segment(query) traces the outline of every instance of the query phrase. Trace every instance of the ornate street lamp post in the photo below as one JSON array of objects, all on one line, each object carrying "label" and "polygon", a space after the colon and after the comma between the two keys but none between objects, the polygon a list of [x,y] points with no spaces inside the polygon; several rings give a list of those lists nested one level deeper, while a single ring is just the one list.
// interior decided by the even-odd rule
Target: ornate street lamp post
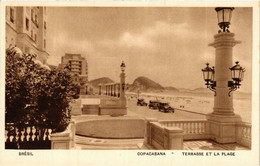
[{"label": "ornate street lamp post", "polygon": [[[221,28],[223,32],[229,32],[229,28],[228,30],[230,23],[231,25],[230,21],[231,23],[232,11],[235,9],[232,7],[219,7],[215,8],[216,11],[217,12],[218,24],[220,28]],[[219,34],[221,31],[220,29]]]},{"label": "ornate street lamp post", "polygon": [[[207,118],[209,126],[209,130],[210,138],[220,143],[232,143],[236,142],[236,124],[241,122],[241,116],[234,114],[233,103],[233,95],[230,95],[230,92],[233,91],[239,87],[242,80],[244,69],[240,67],[238,63],[232,67],[233,61],[233,47],[241,42],[234,39],[235,34],[230,32],[228,29],[231,21],[232,11],[235,9],[232,7],[224,7],[220,8],[215,8],[218,18],[218,25],[222,29],[218,31],[218,34],[214,35],[215,41],[208,45],[215,48],[215,67],[209,67],[209,64],[202,70],[206,87],[215,92],[214,101],[214,105],[213,112],[207,115]],[[230,75],[230,71],[231,69],[232,77]]]},{"label": "ornate street lamp post", "polygon": [[124,106],[126,106],[126,102],[125,91],[125,70],[126,66],[123,60],[120,66],[121,67],[120,82],[120,88],[121,86],[120,91],[120,96],[121,104]]},{"label": "ornate street lamp post", "polygon": [[230,81],[229,80],[228,85],[230,88],[229,95],[230,97],[230,93],[233,91],[237,90],[240,86],[241,84],[239,83],[243,80],[245,69],[246,68],[241,67],[238,61],[236,61],[236,65],[234,65],[234,66],[230,68],[231,72],[231,76],[233,80],[234,81]]},{"label": "ornate street lamp post", "polygon": [[205,84],[207,87],[208,88],[212,91],[215,92],[215,97],[216,95],[216,88],[215,90],[216,85],[216,81],[214,81],[214,77],[215,73],[214,66],[212,67],[213,68],[209,67],[209,63],[206,63],[206,67],[203,69],[202,70],[204,79],[206,83]]}]

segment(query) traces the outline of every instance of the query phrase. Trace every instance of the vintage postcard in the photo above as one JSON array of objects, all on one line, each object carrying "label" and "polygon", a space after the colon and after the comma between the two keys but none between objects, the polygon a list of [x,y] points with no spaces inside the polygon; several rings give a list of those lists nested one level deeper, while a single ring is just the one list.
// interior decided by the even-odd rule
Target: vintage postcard
[{"label": "vintage postcard", "polygon": [[1,2],[1,65],[1,106],[0,165],[87,165],[206,165],[259,165],[259,3],[254,2],[158,2],[22,2]]}]

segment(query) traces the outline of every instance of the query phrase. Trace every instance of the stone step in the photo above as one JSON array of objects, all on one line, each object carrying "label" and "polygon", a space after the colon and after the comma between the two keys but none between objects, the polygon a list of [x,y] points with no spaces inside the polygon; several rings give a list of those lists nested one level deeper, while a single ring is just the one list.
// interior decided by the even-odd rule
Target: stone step
[{"label": "stone step", "polygon": [[75,149],[86,150],[138,150],[141,149],[137,146],[133,147],[128,146],[122,147],[106,146],[100,146],[88,145],[76,144],[75,147]]},{"label": "stone step", "polygon": [[143,145],[143,139],[103,139],[95,138],[80,136],[76,136],[75,139],[75,149],[87,149],[92,150],[90,149],[97,150],[136,150],[141,149],[141,148]]},{"label": "stone step", "polygon": [[134,144],[143,143],[144,139],[110,139],[94,138],[81,136],[77,136],[75,137],[75,141],[76,143],[85,144],[97,144],[95,145],[104,144]]}]

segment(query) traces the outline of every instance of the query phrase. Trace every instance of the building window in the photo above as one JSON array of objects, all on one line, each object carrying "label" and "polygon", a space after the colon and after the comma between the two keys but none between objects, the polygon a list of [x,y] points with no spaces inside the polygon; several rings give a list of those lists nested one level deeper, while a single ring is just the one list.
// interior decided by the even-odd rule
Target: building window
[{"label": "building window", "polygon": [[34,21],[33,16],[34,16],[34,12],[32,8],[31,11],[31,20]]},{"label": "building window", "polygon": [[45,20],[44,22],[44,29],[46,30],[47,29]]},{"label": "building window", "polygon": [[37,15],[35,15],[35,19],[36,25],[38,23],[38,19]]},{"label": "building window", "polygon": [[30,19],[26,18],[26,30],[29,31],[29,20]]},{"label": "building window", "polygon": [[44,38],[44,50],[46,47],[46,40]]},{"label": "building window", "polygon": [[14,22],[14,8],[11,7],[10,10],[10,20],[13,24]]}]

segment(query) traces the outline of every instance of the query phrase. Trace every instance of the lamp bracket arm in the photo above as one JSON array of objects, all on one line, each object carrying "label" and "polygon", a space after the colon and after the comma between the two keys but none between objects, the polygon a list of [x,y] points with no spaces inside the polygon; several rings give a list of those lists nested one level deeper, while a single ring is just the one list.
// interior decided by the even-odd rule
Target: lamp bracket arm
[{"label": "lamp bracket arm", "polygon": [[216,88],[212,85],[214,84],[208,86],[208,88],[212,91],[214,92],[214,96],[216,96]]}]

